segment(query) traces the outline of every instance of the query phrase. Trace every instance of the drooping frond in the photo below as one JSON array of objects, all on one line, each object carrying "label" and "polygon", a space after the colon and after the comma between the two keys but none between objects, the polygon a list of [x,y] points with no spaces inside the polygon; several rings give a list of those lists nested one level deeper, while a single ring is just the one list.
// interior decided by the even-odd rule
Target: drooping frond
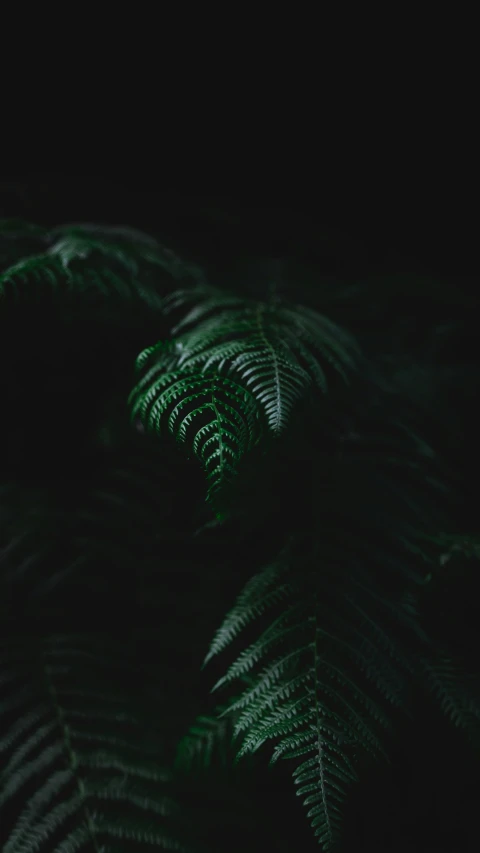
[{"label": "drooping frond", "polygon": [[317,512],[317,535],[310,545],[297,548],[294,537],[284,554],[249,581],[215,637],[205,661],[225,651],[246,627],[258,623],[258,633],[230,664],[212,689],[232,687],[246,675],[252,680],[231,703],[224,714],[235,715],[234,736],[241,739],[238,757],[258,751],[266,742],[273,741],[272,763],[281,758],[303,760],[293,773],[316,834],[325,851],[333,847],[341,836],[342,806],[349,785],[356,777],[355,759],[362,755],[385,756],[381,731],[390,731],[394,712],[409,712],[409,687],[417,674],[418,659],[427,659],[432,647],[419,621],[417,598],[427,571],[438,559],[438,543],[428,538],[431,524],[435,530],[436,515],[430,518],[430,504],[417,485],[421,472],[407,468],[398,476],[400,459],[387,439],[383,454],[377,453],[374,480],[366,484],[368,445],[363,452],[346,454],[328,465],[323,458],[317,472],[313,455],[309,465],[318,485],[312,496]]},{"label": "drooping frond", "polygon": [[[348,372],[355,368],[358,349],[352,337],[334,323],[311,309],[282,302],[263,303],[229,294],[216,293],[214,288],[201,286],[192,290],[173,293],[163,308],[168,312],[191,301],[196,303],[186,316],[172,328],[178,353],[177,368],[184,370],[208,370],[215,366],[220,371],[234,375],[249,389],[265,413],[269,428],[275,435],[284,430],[294,406],[313,382],[324,393],[327,387],[327,379],[324,368],[327,363],[347,381]],[[179,331],[186,327],[186,331],[179,335]]]},{"label": "drooping frond", "polygon": [[213,371],[179,370],[172,355],[172,346],[163,344],[145,351],[139,357],[138,370],[147,370],[130,396],[132,418],[139,418],[147,430],[159,433],[165,423],[168,430],[180,443],[188,443],[206,471],[209,500],[220,486],[231,479],[241,458],[259,439],[260,435],[256,409],[252,395],[236,382]]},{"label": "drooping frond", "polygon": [[[129,700],[128,686],[121,687],[129,668],[113,656],[105,638],[96,644],[81,637],[54,637],[40,643],[32,639],[4,641],[2,645],[0,680],[1,757],[0,784],[0,810],[13,816],[3,848],[4,853],[42,853],[47,851],[80,850],[88,844],[99,853],[109,853],[114,850],[134,851],[147,842],[155,850],[187,851],[192,848],[183,842],[178,807],[168,793],[169,772],[164,770],[152,730],[145,728],[145,711]],[[116,670],[124,674],[115,682]]]},{"label": "drooping frond", "polygon": [[264,627],[258,638],[240,654],[214,688],[227,685],[247,675],[250,683],[222,714],[235,714],[234,737],[242,737],[238,757],[255,752],[269,740],[275,743],[272,760],[302,758],[302,762],[293,772],[299,795],[303,797],[316,835],[326,851],[335,845],[341,830],[341,806],[349,784],[357,778],[353,760],[358,751],[384,755],[380,734],[382,728],[390,729],[387,705],[400,706],[408,672],[378,641],[379,635],[388,637],[393,620],[389,612],[382,614],[377,601],[369,598],[368,591],[353,586],[350,593],[343,577],[335,570],[337,559],[331,569],[318,565],[318,575],[315,580],[315,558],[306,574],[297,560],[287,557],[280,583],[276,566],[268,567],[249,582],[215,638],[207,660],[222,651],[248,623],[259,619]]}]

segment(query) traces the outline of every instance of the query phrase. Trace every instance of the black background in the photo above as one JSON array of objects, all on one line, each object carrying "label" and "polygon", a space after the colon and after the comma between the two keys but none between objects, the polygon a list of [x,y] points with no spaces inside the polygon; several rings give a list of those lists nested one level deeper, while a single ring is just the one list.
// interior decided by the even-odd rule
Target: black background
[{"label": "black background", "polygon": [[241,246],[243,251],[266,255],[293,251],[324,263],[324,272],[379,270],[392,267],[442,275],[456,275],[474,281],[478,271],[477,252],[478,217],[475,212],[474,188],[463,182],[453,189],[443,182],[440,187],[424,186],[419,173],[415,172],[410,179],[394,178],[394,170],[384,175],[369,175],[364,180],[355,182],[339,177],[288,177],[288,182],[277,180],[272,172],[262,173],[259,165],[243,181],[241,175],[220,180],[217,172],[190,186],[178,179],[183,191],[175,191],[173,180],[153,166],[145,174],[107,167],[96,172],[53,172],[0,176],[0,216],[20,216],[42,224],[75,221],[128,223],[189,247],[193,253],[227,252]]}]

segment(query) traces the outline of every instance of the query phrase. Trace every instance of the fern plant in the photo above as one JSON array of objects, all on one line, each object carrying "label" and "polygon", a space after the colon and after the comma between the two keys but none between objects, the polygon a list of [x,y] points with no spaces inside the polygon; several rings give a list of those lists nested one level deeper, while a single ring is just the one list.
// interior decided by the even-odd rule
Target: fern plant
[{"label": "fern plant", "polygon": [[[315,838],[325,851],[341,846],[349,788],[366,773],[372,758],[388,759],[392,739],[423,693],[478,745],[478,678],[441,626],[432,631],[425,604],[443,586],[458,553],[479,559],[473,520],[463,523],[455,455],[444,461],[439,433],[420,430],[427,409],[434,410],[444,387],[441,372],[430,385],[431,404],[413,382],[425,369],[407,368],[396,350],[375,352],[384,329],[370,346],[368,324],[362,329],[360,303],[371,291],[359,283],[326,287],[323,308],[321,278],[311,306],[291,300],[285,280],[279,297],[272,264],[268,292],[257,297],[213,286],[204,270],[184,261],[158,241],[133,229],[85,224],[46,228],[12,220],[0,224],[0,322],[3,335],[3,447],[11,452],[0,468],[0,625],[0,840],[6,853],[231,849],[236,836],[240,845],[292,849],[278,806],[265,843],[259,841],[262,780],[254,802],[216,808],[208,800],[235,790],[246,756],[252,790],[261,773],[268,746],[271,765],[288,764]],[[83,404],[74,380],[69,409],[64,396],[53,410],[43,358],[48,317],[69,329],[78,324],[80,345],[90,352],[94,319],[106,343],[100,352],[112,369],[104,372],[86,435],[74,432],[74,414]],[[213,694],[222,688],[227,698],[217,709],[196,707],[191,694],[215,666]],[[41,406],[53,432],[55,415],[72,447],[62,452],[60,436],[48,443],[38,421]],[[223,606],[227,613],[200,671],[202,646]],[[134,355],[128,371],[118,355],[127,345]],[[52,334],[51,350],[60,361],[67,356]],[[33,397],[32,363],[38,361],[38,395]],[[211,828],[217,821],[228,834],[227,844]],[[229,511],[237,488],[242,513]],[[26,359],[24,375],[15,361],[19,348]],[[437,351],[436,339],[428,342],[428,359]],[[98,356],[92,357],[92,370],[99,373]],[[25,333],[27,315],[34,339]]]},{"label": "fern plant", "polygon": [[[341,838],[342,806],[349,785],[357,779],[356,762],[362,754],[385,757],[382,730],[389,732],[398,712],[408,712],[408,686],[416,671],[416,661],[430,652],[430,644],[416,617],[416,592],[423,584],[426,567],[433,562],[427,535],[415,535],[408,522],[408,500],[402,500],[387,522],[381,546],[381,521],[376,537],[364,525],[365,508],[355,503],[348,512],[349,501],[343,497],[337,505],[334,491],[329,496],[329,517],[318,519],[319,538],[301,551],[295,542],[279,558],[249,581],[214,638],[205,663],[224,651],[253,620],[261,623],[258,637],[242,651],[212,689],[226,687],[248,673],[253,681],[230,706],[226,713],[238,712],[233,735],[241,738],[237,757],[256,751],[270,740],[275,744],[271,761],[302,758],[293,773],[298,795],[303,797],[314,832],[325,850],[331,849]],[[390,483],[382,482],[366,514],[371,520],[388,509]],[[345,542],[343,530],[347,518],[350,530],[349,541]],[[354,491],[355,480],[350,472],[348,482]]]},{"label": "fern plant", "polygon": [[[234,473],[242,456],[260,440],[260,416],[268,430],[276,437],[285,430],[296,403],[313,383],[325,394],[328,387],[322,360],[328,364],[348,382],[347,370],[354,370],[357,347],[352,337],[326,318],[302,306],[290,306],[286,303],[264,303],[218,293],[211,287],[198,286],[192,291],[176,291],[164,300],[164,311],[169,312],[191,302],[197,303],[171,331],[175,337],[166,345],[163,341],[143,351],[137,362],[137,370],[143,374],[131,396],[133,418],[139,418],[147,429],[159,432],[163,419],[167,422],[169,430],[182,442],[188,438],[190,425],[208,412],[210,417],[192,434],[191,447],[206,469],[210,485],[206,500]],[[181,334],[177,334],[183,327],[190,327]]]},{"label": "fern plant", "polygon": [[[382,596],[369,573],[353,565],[347,576],[341,570],[343,554],[317,547],[302,566],[302,560],[283,553],[277,562],[251,578],[215,636],[205,663],[228,648],[253,620],[262,622],[259,636],[239,654],[212,689],[226,688],[248,674],[251,683],[223,709],[218,709],[219,719],[234,714],[233,740],[237,743],[236,761],[272,742],[271,765],[280,759],[294,762],[293,780],[303,801],[314,832],[324,850],[334,849],[343,836],[343,807],[349,787],[359,780],[358,766],[362,757],[389,759],[382,737],[402,715],[409,715],[411,686],[414,681],[428,689],[446,715],[478,745],[480,730],[479,678],[461,672],[457,661],[443,660],[422,629],[415,604],[415,594],[404,594],[397,603]],[[197,729],[197,750],[206,749]]]}]

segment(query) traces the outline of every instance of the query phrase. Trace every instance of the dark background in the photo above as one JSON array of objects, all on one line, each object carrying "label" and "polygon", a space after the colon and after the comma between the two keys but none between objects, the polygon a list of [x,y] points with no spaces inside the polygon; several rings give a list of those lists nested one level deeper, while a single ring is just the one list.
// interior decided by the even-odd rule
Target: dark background
[{"label": "dark background", "polygon": [[42,224],[75,221],[90,221],[127,224],[153,231],[198,253],[225,253],[241,246],[242,250],[265,255],[295,251],[308,258],[322,261],[325,273],[347,271],[380,271],[385,268],[414,269],[418,272],[460,276],[474,281],[478,268],[476,256],[478,219],[475,214],[473,191],[463,184],[454,190],[443,185],[437,191],[422,186],[420,175],[414,174],[410,182],[379,174],[367,176],[364,181],[353,184],[339,178],[316,178],[282,181],[269,172],[266,177],[254,171],[250,177],[220,181],[217,174],[205,179],[204,187],[175,191],[173,180],[152,168],[147,174],[108,171],[108,166],[97,173],[44,173],[0,176],[0,216],[20,216]]},{"label": "dark background", "polygon": [[[378,195],[363,188],[338,191],[335,204],[330,204],[321,185],[283,192],[270,188],[212,194],[176,193],[165,189],[161,178],[103,174],[57,174],[4,176],[0,180],[0,217],[20,217],[39,224],[86,222],[129,225],[151,232],[184,256],[218,270],[233,269],[245,259],[292,255],[319,266],[326,276],[353,278],[406,272],[458,281],[463,289],[476,289],[478,278],[476,222],[472,217],[467,197],[463,203],[434,199],[419,193],[391,189]],[[474,776],[476,764],[459,734],[441,721],[440,716],[419,706],[417,719],[395,747],[390,769],[375,771],[353,798],[347,822],[346,853],[368,846],[373,851],[472,851],[478,847],[477,813],[480,790]],[[301,836],[295,845],[297,850],[314,849],[301,807],[296,809],[294,822]],[[288,774],[284,774],[283,787],[277,789],[277,801],[285,811],[293,798]]]}]

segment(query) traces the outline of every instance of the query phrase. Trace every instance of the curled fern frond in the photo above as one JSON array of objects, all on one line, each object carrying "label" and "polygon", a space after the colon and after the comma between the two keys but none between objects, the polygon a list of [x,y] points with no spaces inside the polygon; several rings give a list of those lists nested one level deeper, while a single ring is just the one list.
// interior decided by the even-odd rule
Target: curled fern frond
[{"label": "curled fern frond", "polygon": [[171,354],[171,346],[161,348],[159,357],[157,346],[143,353],[139,358],[138,367],[147,371],[129,397],[132,418],[139,418],[147,430],[159,433],[165,421],[168,431],[181,443],[188,443],[206,471],[208,484],[208,501],[223,483],[231,479],[242,456],[259,440],[260,434],[254,399],[242,386],[230,379],[210,371],[201,372],[172,369],[175,362]]}]

